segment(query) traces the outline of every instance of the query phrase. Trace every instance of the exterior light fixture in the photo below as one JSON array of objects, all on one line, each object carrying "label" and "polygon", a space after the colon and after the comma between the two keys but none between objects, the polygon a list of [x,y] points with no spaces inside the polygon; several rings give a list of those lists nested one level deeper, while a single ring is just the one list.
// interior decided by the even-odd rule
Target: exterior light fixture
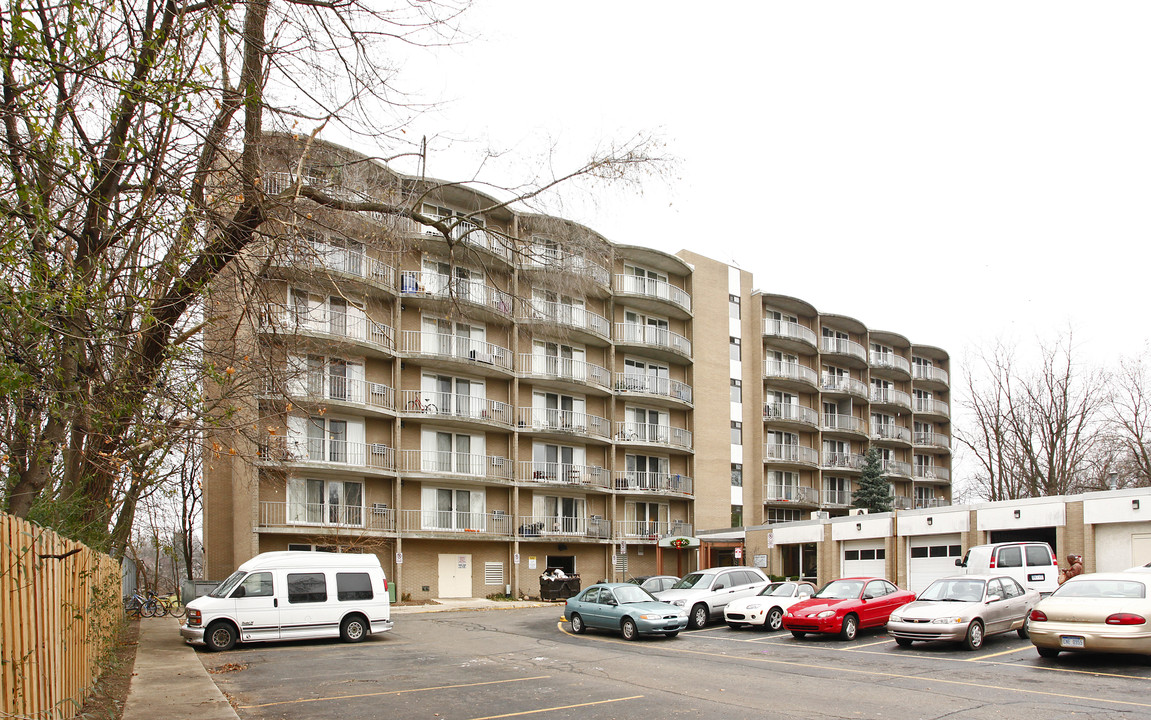
[{"label": "exterior light fixture", "polygon": [[1019,518],[1021,517],[1021,512],[1019,509],[1015,509],[1013,515],[1014,513],[1014,518],[1018,519]]},{"label": "exterior light fixture", "polygon": [[929,516],[926,520],[926,524],[930,527],[933,523],[933,518]]}]

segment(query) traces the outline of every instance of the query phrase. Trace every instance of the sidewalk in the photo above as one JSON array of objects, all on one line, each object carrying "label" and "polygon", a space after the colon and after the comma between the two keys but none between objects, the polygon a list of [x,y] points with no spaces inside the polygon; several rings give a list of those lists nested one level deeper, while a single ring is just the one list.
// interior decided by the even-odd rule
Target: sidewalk
[{"label": "sidewalk", "polygon": [[[238,716],[208,674],[194,649],[183,641],[179,632],[179,621],[173,618],[141,618],[135,665],[122,720],[153,720],[159,716],[169,720],[238,720]],[[527,601],[501,602],[478,598],[435,600],[436,604],[392,607],[392,615],[463,610],[494,610],[554,606],[562,613],[562,603],[535,602]]]}]

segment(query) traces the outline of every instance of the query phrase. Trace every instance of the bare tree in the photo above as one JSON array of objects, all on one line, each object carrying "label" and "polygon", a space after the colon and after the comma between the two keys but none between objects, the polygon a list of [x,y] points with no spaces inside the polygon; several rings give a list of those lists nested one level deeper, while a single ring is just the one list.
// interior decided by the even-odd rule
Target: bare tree
[{"label": "bare tree", "polygon": [[1106,470],[1116,472],[1116,485],[1121,486],[1151,486],[1151,383],[1151,376],[1142,357],[1121,360],[1119,369],[1115,376],[1113,401],[1108,409],[1109,437],[1114,461]]}]

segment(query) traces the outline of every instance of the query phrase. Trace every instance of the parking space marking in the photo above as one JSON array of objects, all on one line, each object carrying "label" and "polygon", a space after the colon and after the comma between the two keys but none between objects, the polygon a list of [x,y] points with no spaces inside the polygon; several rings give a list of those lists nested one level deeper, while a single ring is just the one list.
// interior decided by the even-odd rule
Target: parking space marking
[{"label": "parking space marking", "polygon": [[382,691],[369,693],[313,698],[304,698],[251,705],[239,706],[239,709],[251,709],[275,706],[347,699],[353,699],[391,695],[399,695],[411,693],[495,685],[534,680],[549,679],[550,675],[519,678],[511,678],[502,680],[418,688]]},{"label": "parking space marking", "polygon": [[495,720],[502,718],[516,717],[546,712],[593,706],[638,699],[643,699],[643,695],[634,696],[605,700],[588,702],[584,703],[531,710],[471,719],[472,720]]},{"label": "parking space marking", "polygon": [[890,638],[885,638],[885,639],[876,641],[869,643],[861,645],[854,645],[854,643],[851,647],[843,648],[843,650],[854,651],[864,648],[882,644],[890,644],[893,640]]},{"label": "parking space marking", "polygon": [[1022,647],[991,654],[970,658],[964,659],[961,661],[968,662],[979,662],[987,659],[1020,652],[1033,649],[1033,645],[1028,645]]}]

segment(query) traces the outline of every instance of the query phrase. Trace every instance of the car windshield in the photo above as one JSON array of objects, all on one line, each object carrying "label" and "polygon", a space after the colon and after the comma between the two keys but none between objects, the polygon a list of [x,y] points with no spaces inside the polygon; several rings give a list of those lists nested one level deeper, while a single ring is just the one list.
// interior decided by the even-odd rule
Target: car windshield
[{"label": "car windshield", "polygon": [[792,596],[794,589],[794,583],[770,583],[758,594],[764,596]]},{"label": "car windshield", "polygon": [[929,601],[978,602],[982,600],[985,587],[985,581],[968,579],[950,580],[936,580],[918,596],[918,600]]},{"label": "car windshield", "polygon": [[208,596],[218,598],[226,597],[236,585],[238,585],[246,573],[242,571],[236,571],[224,581],[217,585],[213,590],[208,593]]},{"label": "car windshield", "polygon": [[1107,580],[1086,580],[1065,582],[1051,595],[1063,598],[1075,597],[1080,598],[1144,598],[1146,594],[1146,589],[1143,583],[1135,581]]},{"label": "car windshield", "polygon": [[677,582],[671,589],[706,589],[710,587],[714,575],[706,573],[691,573]]},{"label": "car windshield", "polygon": [[625,604],[658,601],[649,592],[641,587],[635,586],[623,586],[615,588],[614,592],[616,599],[619,604]]},{"label": "car windshield", "polygon": [[860,597],[859,596],[865,582],[858,580],[837,580],[829,583],[814,595],[815,598],[833,599],[848,599]]},{"label": "car windshield", "polygon": [[641,577],[639,578],[632,577],[625,582],[637,585],[641,585],[646,579]]}]

